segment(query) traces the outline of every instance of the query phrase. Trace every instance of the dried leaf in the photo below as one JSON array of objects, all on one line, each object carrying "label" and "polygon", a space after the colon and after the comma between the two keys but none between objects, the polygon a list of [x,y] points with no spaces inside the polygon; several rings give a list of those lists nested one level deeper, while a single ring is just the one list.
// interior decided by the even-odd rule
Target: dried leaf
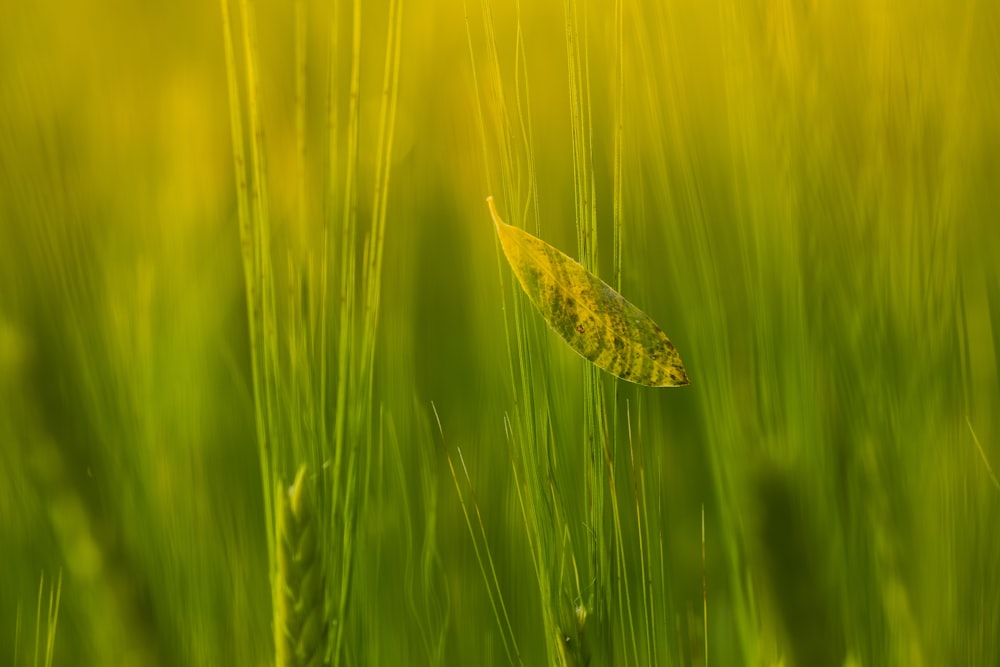
[{"label": "dried leaf", "polygon": [[574,350],[600,368],[622,379],[647,386],[682,386],[690,383],[676,348],[653,320],[573,259],[537,238],[501,221],[491,196],[487,200],[505,254],[512,269],[525,292],[546,321]]}]

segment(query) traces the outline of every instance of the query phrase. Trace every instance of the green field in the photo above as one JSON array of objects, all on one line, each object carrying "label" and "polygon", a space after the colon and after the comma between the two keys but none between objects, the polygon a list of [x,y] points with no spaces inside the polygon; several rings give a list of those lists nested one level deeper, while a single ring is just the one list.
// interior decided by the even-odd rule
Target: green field
[{"label": "green field", "polygon": [[[132,3],[6,2],[0,13],[0,665],[262,665],[337,664],[366,665],[977,666],[1000,665],[1000,4],[982,1],[596,0],[387,0]],[[498,241],[485,199],[490,195],[504,218],[575,258],[657,321],[681,353],[691,386],[655,389],[617,380],[573,353],[521,292]]]}]

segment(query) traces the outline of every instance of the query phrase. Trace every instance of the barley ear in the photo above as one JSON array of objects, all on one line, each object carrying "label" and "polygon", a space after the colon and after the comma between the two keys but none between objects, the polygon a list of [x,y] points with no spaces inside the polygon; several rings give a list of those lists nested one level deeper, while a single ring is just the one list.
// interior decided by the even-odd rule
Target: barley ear
[{"label": "barley ear", "polygon": [[276,650],[278,667],[318,667],[325,664],[327,626],[324,610],[324,573],[318,551],[319,537],[319,522],[316,518],[314,501],[306,474],[307,469],[304,464],[299,470],[291,487],[284,493],[278,493],[277,523],[278,541],[278,594],[276,598]]}]

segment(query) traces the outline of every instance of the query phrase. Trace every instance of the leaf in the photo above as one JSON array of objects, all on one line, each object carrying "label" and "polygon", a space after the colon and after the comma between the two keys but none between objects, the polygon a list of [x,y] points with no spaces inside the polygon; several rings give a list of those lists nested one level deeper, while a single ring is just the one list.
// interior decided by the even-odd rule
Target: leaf
[{"label": "leaf", "polygon": [[684,386],[690,382],[675,346],[651,318],[574,260],[555,248],[522,230],[504,223],[497,213],[492,197],[487,200],[507,260],[525,292],[546,321],[574,350],[600,368],[622,379],[647,386]]}]

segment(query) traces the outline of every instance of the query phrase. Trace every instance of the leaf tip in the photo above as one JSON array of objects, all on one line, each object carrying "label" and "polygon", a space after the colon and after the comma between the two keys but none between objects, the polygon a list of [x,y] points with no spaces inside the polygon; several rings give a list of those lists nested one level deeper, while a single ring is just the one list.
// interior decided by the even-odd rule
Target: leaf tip
[{"label": "leaf tip", "polygon": [[494,198],[490,194],[486,199],[490,212],[492,218],[498,229],[503,222],[500,218],[495,205]]},{"label": "leaf tip", "polygon": [[690,378],[687,373],[685,368],[680,363],[678,358],[677,368],[676,366],[677,374],[672,377],[672,381],[667,386],[679,387],[688,386],[691,384]]}]

